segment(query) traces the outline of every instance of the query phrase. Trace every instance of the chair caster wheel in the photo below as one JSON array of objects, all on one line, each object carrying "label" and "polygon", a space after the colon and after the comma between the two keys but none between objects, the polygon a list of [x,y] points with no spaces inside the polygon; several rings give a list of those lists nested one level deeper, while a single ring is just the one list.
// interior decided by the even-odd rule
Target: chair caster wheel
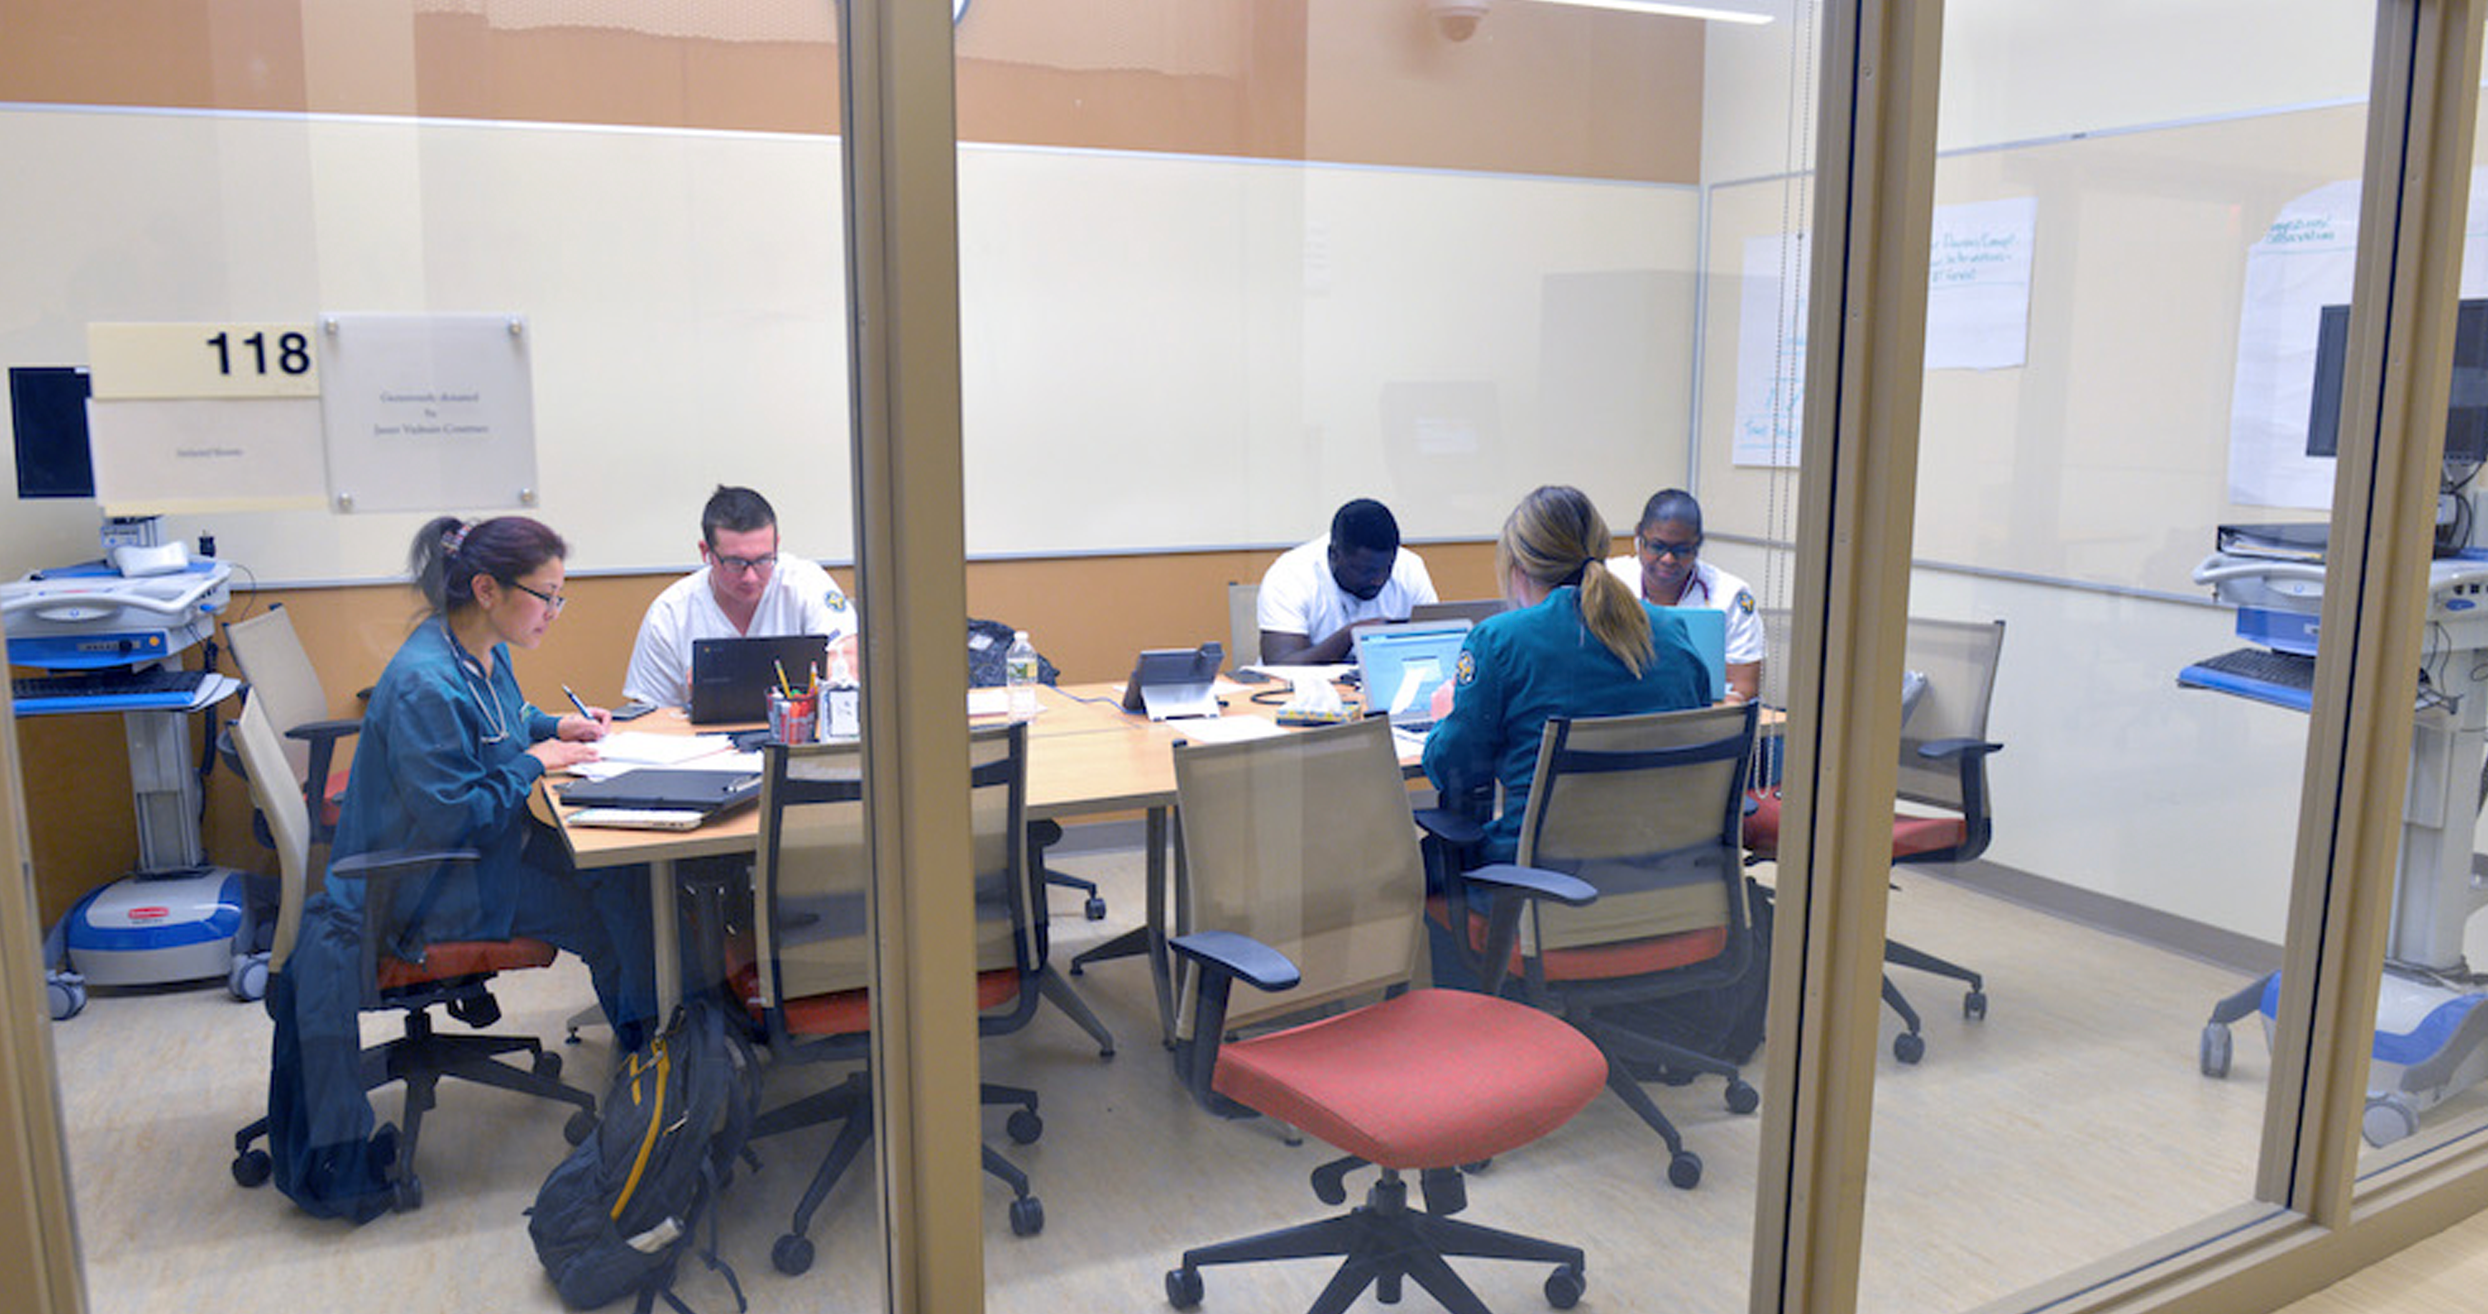
[{"label": "chair caster wheel", "polygon": [[1204,1295],[1203,1278],[1197,1269],[1186,1267],[1168,1271],[1166,1275],[1166,1289],[1169,1302],[1175,1309],[1188,1310],[1199,1307]]},{"label": "chair caster wheel", "polygon": [[1737,1114],[1749,1114],[1759,1107],[1759,1093],[1753,1086],[1739,1079],[1731,1081],[1726,1090],[1726,1106],[1730,1112]]},{"label": "chair caster wheel", "polygon": [[228,992],[238,1001],[252,1002],[264,999],[268,973],[267,956],[263,954],[235,955],[227,979]]},{"label": "chair caster wheel", "polygon": [[2205,1027],[2200,1040],[2198,1064],[2202,1076],[2215,1079],[2225,1079],[2231,1067],[2233,1038],[2229,1028],[2218,1023],[2210,1023]]},{"label": "chair caster wheel", "polygon": [[394,1207],[396,1212],[407,1213],[420,1209],[423,1202],[423,1188],[419,1178],[410,1174],[398,1180],[396,1186]]},{"label": "chair caster wheel", "polygon": [[1924,1057],[1925,1043],[1922,1036],[1915,1032],[1902,1032],[1895,1036],[1892,1047],[1895,1058],[1901,1063],[1914,1065]]},{"label": "chair caster wheel", "polygon": [[1671,1185],[1679,1189],[1690,1190],[1699,1184],[1704,1166],[1698,1155],[1690,1151],[1679,1150],[1671,1156],[1667,1170],[1667,1176]]},{"label": "chair caster wheel", "polygon": [[1041,1202],[1036,1196],[1031,1195],[1015,1198],[1009,1208],[1009,1223],[1015,1236],[1025,1237],[1035,1235],[1042,1231],[1044,1224],[1044,1214]]},{"label": "chair caster wheel", "polygon": [[806,1237],[792,1234],[780,1235],[772,1247],[771,1254],[772,1265],[781,1273],[790,1276],[799,1276],[808,1270],[814,1261],[815,1247]]},{"label": "chair caster wheel", "polygon": [[2395,1091],[2368,1099],[2362,1117],[2362,1134],[2370,1146],[2382,1147],[2414,1134],[2419,1128],[2418,1108],[2406,1093]]},{"label": "chair caster wheel", "polygon": [[74,972],[56,971],[47,975],[47,1000],[51,1020],[58,1022],[69,1020],[82,1011],[89,998],[83,976]]},{"label": "chair caster wheel", "polygon": [[594,1135],[598,1125],[598,1117],[592,1110],[580,1109],[572,1114],[567,1120],[564,1127],[564,1135],[567,1143],[574,1146],[581,1144]]},{"label": "chair caster wheel", "polygon": [[1010,1138],[1015,1144],[1026,1145],[1036,1142],[1042,1134],[1044,1125],[1041,1117],[1033,1110],[1022,1108],[1012,1113],[1006,1123],[1006,1129]]},{"label": "chair caster wheel", "polygon": [[237,1155],[231,1165],[232,1176],[238,1185],[245,1188],[255,1188],[267,1182],[272,1174],[272,1159],[266,1150],[253,1149]]},{"label": "chair caster wheel", "polygon": [[1086,900],[1083,906],[1084,919],[1091,921],[1103,921],[1107,914],[1106,903],[1102,897],[1092,896]]},{"label": "chair caster wheel", "polygon": [[1544,1296],[1551,1307],[1558,1309],[1571,1309],[1578,1303],[1586,1291],[1586,1279],[1581,1267],[1566,1265],[1556,1269],[1548,1278],[1544,1287]]},{"label": "chair caster wheel", "polygon": [[563,1057],[557,1052],[538,1050],[533,1057],[530,1068],[536,1077],[548,1079],[558,1079],[563,1069]]},{"label": "chair caster wheel", "polygon": [[1984,1020],[1988,1010],[1988,999],[1983,990],[1971,990],[1965,994],[1963,1001],[1963,1016],[1969,1020]]}]

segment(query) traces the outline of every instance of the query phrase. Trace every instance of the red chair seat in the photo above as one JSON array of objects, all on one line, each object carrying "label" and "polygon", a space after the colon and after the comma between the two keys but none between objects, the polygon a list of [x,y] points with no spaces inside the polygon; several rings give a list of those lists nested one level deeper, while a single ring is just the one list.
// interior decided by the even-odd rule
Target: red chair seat
[{"label": "red chair seat", "polygon": [[[860,1034],[870,1031],[869,990],[853,990],[789,1000],[784,1003],[787,1032],[798,1035],[831,1036]],[[980,973],[977,979],[977,1007],[980,1012],[1002,1006],[1019,997],[1022,976],[1016,969],[1004,968]],[[766,1011],[758,996],[758,975],[756,963],[740,963],[731,970],[731,984],[754,1022],[764,1021]]]},{"label": "red chair seat", "polygon": [[330,775],[321,797],[321,820],[324,826],[332,830],[338,824],[342,799],[348,786],[351,766],[333,771]]},{"label": "red chair seat", "polygon": [[[1609,944],[1549,951],[1541,960],[1542,974],[1546,981],[1600,981],[1650,974],[1707,961],[1725,952],[1729,946],[1727,928],[1721,926]],[[1483,954],[1489,931],[1489,918],[1473,909],[1470,914],[1471,951]],[[1428,899],[1428,916],[1438,925],[1449,926],[1448,900],[1438,895]],[[1523,956],[1516,948],[1506,971],[1516,977],[1525,971]]]},{"label": "red chair seat", "polygon": [[[1892,855],[1897,860],[1916,855],[1959,847],[1967,843],[1969,830],[1966,819],[1959,817],[1894,814]],[[1781,812],[1781,798],[1776,792],[1751,794],[1757,805],[1744,819],[1743,843],[1754,856],[1768,859],[1777,855]]]},{"label": "red chair seat", "polygon": [[531,938],[515,938],[505,941],[431,943],[425,949],[425,959],[420,965],[393,958],[383,958],[376,969],[379,988],[386,991],[478,974],[550,966],[558,953],[552,945]]},{"label": "red chair seat", "polygon": [[1465,990],[1415,990],[1360,1010],[1221,1046],[1212,1083],[1214,1091],[1383,1168],[1445,1167],[1490,1158],[1534,1141],[1564,1124],[1604,1087],[1608,1064],[1596,1046],[1568,1023],[1532,1008]]}]

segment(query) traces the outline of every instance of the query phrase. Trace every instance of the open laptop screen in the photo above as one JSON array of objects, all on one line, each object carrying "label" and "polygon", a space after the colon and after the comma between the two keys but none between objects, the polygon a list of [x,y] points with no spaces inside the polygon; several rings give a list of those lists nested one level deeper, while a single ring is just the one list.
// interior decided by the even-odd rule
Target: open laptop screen
[{"label": "open laptop screen", "polygon": [[1466,619],[1386,625],[1357,631],[1357,655],[1367,711],[1386,713],[1396,728],[1422,729],[1433,723],[1432,699],[1436,690],[1452,680],[1470,623]]},{"label": "open laptop screen", "polygon": [[781,667],[789,683],[801,688],[815,669],[823,669],[828,637],[818,634],[791,636],[751,637],[694,640],[688,714],[692,724],[703,725],[736,722],[760,722],[766,719],[766,692],[777,683]]}]

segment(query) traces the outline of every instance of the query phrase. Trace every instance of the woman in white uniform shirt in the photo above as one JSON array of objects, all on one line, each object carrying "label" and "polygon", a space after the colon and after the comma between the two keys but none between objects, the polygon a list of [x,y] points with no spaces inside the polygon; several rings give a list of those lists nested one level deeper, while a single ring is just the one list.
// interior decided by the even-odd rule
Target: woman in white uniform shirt
[{"label": "woman in white uniform shirt", "polygon": [[1728,702],[1750,701],[1758,695],[1766,645],[1753,591],[1743,580],[1698,558],[1703,539],[1701,507],[1692,494],[1676,488],[1655,493],[1646,503],[1636,529],[1634,554],[1609,558],[1607,567],[1646,601],[1660,606],[1699,606],[1721,611],[1726,617],[1725,670]]}]

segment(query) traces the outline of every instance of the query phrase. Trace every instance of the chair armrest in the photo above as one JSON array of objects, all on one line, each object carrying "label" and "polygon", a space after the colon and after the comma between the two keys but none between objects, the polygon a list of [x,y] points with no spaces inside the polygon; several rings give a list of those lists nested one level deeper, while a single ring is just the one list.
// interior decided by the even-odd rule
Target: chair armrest
[{"label": "chair armrest", "polygon": [[1171,951],[1233,977],[1240,978],[1261,990],[1273,992],[1292,988],[1301,982],[1301,971],[1283,954],[1268,945],[1236,932],[1211,930],[1180,936],[1168,941]]},{"label": "chair armrest", "polygon": [[1436,807],[1415,809],[1414,814],[1415,823],[1429,836],[1456,845],[1469,845],[1481,842],[1486,837],[1483,825],[1465,812],[1457,809]]},{"label": "chair armrest", "polygon": [[1923,758],[1935,759],[1967,757],[1973,759],[2002,751],[2003,745],[1999,743],[1982,741],[1964,737],[1928,741],[1919,745],[1916,752]]},{"label": "chair armrest", "polygon": [[363,721],[359,717],[306,722],[284,731],[287,737],[314,743],[334,740],[359,732]]},{"label": "chair armrest", "polygon": [[1177,937],[1167,943],[1172,952],[1199,965],[1201,969],[1195,997],[1191,1037],[1176,1044],[1174,1058],[1179,1081],[1201,1106],[1223,1118],[1253,1117],[1253,1111],[1214,1092],[1213,1079],[1233,982],[1240,978],[1265,991],[1292,989],[1301,979],[1299,969],[1278,950],[1237,932],[1210,930]]},{"label": "chair armrest", "polygon": [[1490,864],[1463,872],[1463,880],[1491,885],[1532,898],[1548,898],[1572,907],[1586,906],[1598,898],[1597,890],[1586,882],[1561,872],[1512,864]]},{"label": "chair armrest", "polygon": [[[328,875],[358,877],[366,882],[363,912],[362,969],[359,978],[365,993],[364,1007],[377,1007],[377,962],[382,952],[411,964],[423,962],[422,944],[408,940],[408,931],[419,929],[437,888],[439,871],[445,867],[472,864],[480,855],[470,848],[426,851],[384,850],[355,855],[331,863]],[[399,926],[386,924],[395,907],[395,888],[400,879],[419,872],[432,872],[432,879],[421,896],[412,917]]]}]

